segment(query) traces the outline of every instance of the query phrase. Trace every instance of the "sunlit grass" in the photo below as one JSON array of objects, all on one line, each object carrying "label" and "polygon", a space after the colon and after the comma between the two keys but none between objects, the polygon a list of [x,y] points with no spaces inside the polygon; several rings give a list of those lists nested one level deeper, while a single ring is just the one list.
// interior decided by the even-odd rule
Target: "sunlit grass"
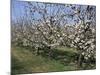
[{"label": "sunlit grass", "polygon": [[43,72],[50,72],[61,71],[65,71],[76,70],[76,68],[75,64],[71,65],[71,63],[65,65],[60,62],[62,61],[47,58],[40,56],[42,55],[37,56],[33,55],[32,52],[26,49],[17,47],[12,47],[12,73],[13,75],[18,74],[30,73]]}]

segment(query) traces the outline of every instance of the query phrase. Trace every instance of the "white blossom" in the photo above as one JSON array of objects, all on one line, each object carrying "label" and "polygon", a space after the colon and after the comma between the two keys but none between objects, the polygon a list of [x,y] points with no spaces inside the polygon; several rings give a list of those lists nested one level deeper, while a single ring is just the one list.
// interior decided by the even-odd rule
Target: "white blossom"
[{"label": "white blossom", "polygon": [[61,38],[60,36],[60,40],[63,40],[62,36]]},{"label": "white blossom", "polygon": [[39,34],[39,32],[35,32],[35,34]]},{"label": "white blossom", "polygon": [[91,45],[91,48],[94,49],[95,47],[95,45]]},{"label": "white blossom", "polygon": [[79,43],[79,45],[82,45],[82,43]]},{"label": "white blossom", "polygon": [[95,29],[92,29],[92,32],[95,33]]},{"label": "white blossom", "polygon": [[88,57],[87,56],[84,57],[87,61]]},{"label": "white blossom", "polygon": [[61,34],[64,36],[65,36],[65,33]]},{"label": "white blossom", "polygon": [[84,51],[83,53],[82,51],[82,55],[85,55]]},{"label": "white blossom", "polygon": [[86,41],[82,40],[80,41],[83,43]]},{"label": "white blossom", "polygon": [[43,34],[46,34],[46,32],[43,32]]},{"label": "white blossom", "polygon": [[60,37],[59,33],[57,36]]},{"label": "white blossom", "polygon": [[81,39],[77,37],[75,40],[76,43]]}]

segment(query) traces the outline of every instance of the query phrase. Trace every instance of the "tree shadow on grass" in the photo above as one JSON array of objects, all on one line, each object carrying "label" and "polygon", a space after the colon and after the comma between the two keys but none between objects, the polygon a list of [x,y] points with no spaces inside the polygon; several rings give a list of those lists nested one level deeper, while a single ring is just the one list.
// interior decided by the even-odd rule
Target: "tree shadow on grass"
[{"label": "tree shadow on grass", "polygon": [[47,50],[41,53],[40,55],[42,55],[44,57],[48,58],[52,60],[52,59],[55,60],[60,61],[62,64],[67,65],[70,63],[75,62],[75,60],[76,60],[78,55],[77,54],[77,53],[69,51],[65,51],[56,49],[49,49],[51,50]]},{"label": "tree shadow on grass", "polygon": [[[46,49],[46,52],[41,53],[42,56],[52,60],[57,60],[58,61],[62,64],[66,66],[68,65],[72,65],[77,67],[76,70],[84,70],[95,69],[96,68],[96,64],[95,61],[90,59],[90,60],[86,62],[87,61],[83,61],[83,66],[79,68],[78,66],[77,68],[78,64],[78,58],[79,54],[76,52],[70,50],[66,50],[52,49],[48,50],[50,49]],[[74,49],[73,48],[73,50],[74,50]],[[84,60],[84,59],[83,58],[83,60]]]}]

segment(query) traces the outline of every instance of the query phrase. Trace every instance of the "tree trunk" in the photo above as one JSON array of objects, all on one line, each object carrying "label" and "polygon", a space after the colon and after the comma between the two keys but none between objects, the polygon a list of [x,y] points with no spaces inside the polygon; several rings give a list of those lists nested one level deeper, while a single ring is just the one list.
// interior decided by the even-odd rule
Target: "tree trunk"
[{"label": "tree trunk", "polygon": [[78,68],[81,68],[82,66],[82,61],[83,63],[82,56],[81,52],[82,53],[80,50],[79,54],[78,63]]},{"label": "tree trunk", "polygon": [[82,55],[80,53],[78,60],[78,66],[81,67],[82,65],[82,59],[81,61]]}]

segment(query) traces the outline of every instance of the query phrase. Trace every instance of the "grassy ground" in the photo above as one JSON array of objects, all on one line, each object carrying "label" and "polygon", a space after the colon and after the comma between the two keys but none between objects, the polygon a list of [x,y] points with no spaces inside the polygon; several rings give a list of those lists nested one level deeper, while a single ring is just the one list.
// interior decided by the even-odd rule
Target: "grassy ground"
[{"label": "grassy ground", "polygon": [[41,55],[35,56],[37,55],[35,55],[28,49],[23,48],[19,47],[12,47],[11,54],[12,54],[11,59],[12,57],[11,63],[12,61],[11,66],[12,64],[11,68],[12,72],[11,71],[12,75],[21,74],[33,73],[46,72],[53,72],[57,71],[55,72],[63,71],[67,71],[78,70],[77,65],[76,67],[74,56],[75,58],[76,51],[74,49],[70,48],[65,48],[63,47],[55,49],[53,52],[54,53],[52,58],[50,58],[44,55],[45,54]]},{"label": "grassy ground", "polygon": [[11,52],[12,56],[12,65],[11,70],[12,68],[12,73],[13,75],[18,74],[30,73],[43,72],[50,72],[59,71],[63,71],[76,70],[76,66],[72,63],[67,64],[65,65],[58,60],[52,59],[47,58],[40,55],[38,56],[31,54],[33,53],[29,51],[29,50],[17,47],[12,47],[12,52],[11,50],[12,54]]}]

